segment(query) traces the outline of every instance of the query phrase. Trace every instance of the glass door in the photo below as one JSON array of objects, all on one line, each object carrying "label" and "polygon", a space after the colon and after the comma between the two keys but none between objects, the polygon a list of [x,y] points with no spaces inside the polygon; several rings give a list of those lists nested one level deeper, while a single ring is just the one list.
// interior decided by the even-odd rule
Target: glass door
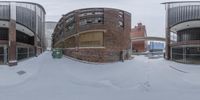
[{"label": "glass door", "polygon": [[0,46],[0,64],[6,64],[7,62],[7,47],[5,46]]}]

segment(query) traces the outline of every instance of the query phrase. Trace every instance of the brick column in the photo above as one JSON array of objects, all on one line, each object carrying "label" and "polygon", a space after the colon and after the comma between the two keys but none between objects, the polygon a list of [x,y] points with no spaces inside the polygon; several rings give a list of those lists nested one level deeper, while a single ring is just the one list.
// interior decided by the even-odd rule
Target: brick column
[{"label": "brick column", "polygon": [[9,66],[17,65],[16,52],[17,54],[16,49],[16,44],[17,46],[16,40],[16,7],[15,3],[11,3],[10,6],[10,15],[9,30],[9,34],[8,38],[9,36],[8,51],[8,62]]}]

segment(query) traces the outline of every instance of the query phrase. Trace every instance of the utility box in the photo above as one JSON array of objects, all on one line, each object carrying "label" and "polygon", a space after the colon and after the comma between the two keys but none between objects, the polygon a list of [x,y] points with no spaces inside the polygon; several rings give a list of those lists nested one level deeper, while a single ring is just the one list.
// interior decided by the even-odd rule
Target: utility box
[{"label": "utility box", "polygon": [[61,49],[56,48],[52,50],[52,57],[55,58],[62,58],[63,54],[62,49]]}]

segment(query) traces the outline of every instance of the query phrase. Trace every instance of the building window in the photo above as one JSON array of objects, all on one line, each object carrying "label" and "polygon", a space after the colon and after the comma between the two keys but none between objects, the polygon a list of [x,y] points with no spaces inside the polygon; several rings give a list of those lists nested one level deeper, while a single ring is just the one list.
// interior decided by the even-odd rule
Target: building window
[{"label": "building window", "polygon": [[73,23],[71,24],[66,27],[68,33],[69,30],[70,31],[74,30],[75,28],[75,24]]},{"label": "building window", "polygon": [[123,11],[119,11],[119,14],[122,15],[123,15]]},{"label": "building window", "polygon": [[124,27],[124,25],[122,21],[118,21],[119,27]]},{"label": "building window", "polygon": [[28,44],[33,45],[34,45],[34,36],[30,36],[22,32],[18,31],[16,31],[16,41],[19,42]]},{"label": "building window", "polygon": [[0,19],[4,19],[8,20],[10,17],[10,9],[9,5],[0,5]]},{"label": "building window", "polygon": [[124,17],[123,19],[124,15],[124,12],[123,11],[119,11],[118,14],[119,18],[119,22],[118,20],[119,27],[124,27],[124,22],[123,24],[124,20]]},{"label": "building window", "polygon": [[4,29],[0,28],[0,40],[8,40],[8,29]]},{"label": "building window", "polygon": [[103,45],[103,32],[90,32],[86,33],[80,34],[79,39],[80,43],[80,47],[102,47]]},{"label": "building window", "polygon": [[93,15],[103,15],[103,12],[99,11],[94,11],[92,12],[86,12],[79,14],[79,17],[81,17]]},{"label": "building window", "polygon": [[23,59],[28,58],[28,48],[22,47],[17,47],[17,60],[19,60]]},{"label": "building window", "polygon": [[103,18],[95,18],[94,21],[94,23],[102,23],[103,22]]},{"label": "building window", "polygon": [[88,19],[87,22],[89,24],[94,22],[93,19]]},{"label": "building window", "polygon": [[123,15],[119,14],[119,17],[122,18],[123,18]]},{"label": "building window", "polygon": [[79,18],[80,17],[91,15],[95,15],[94,14],[93,12],[86,12],[88,13],[83,13],[79,14]]},{"label": "building window", "polygon": [[95,12],[95,15],[102,15],[104,13],[102,12]]},{"label": "building window", "polygon": [[80,26],[85,25],[87,24],[87,20],[85,19],[81,19],[83,20],[80,20],[79,24]]},{"label": "building window", "polygon": [[177,34],[178,32],[177,37],[177,41],[179,42],[183,41],[196,40],[200,40],[200,32],[199,34],[200,30],[199,28],[191,28],[193,29],[189,29],[178,31]]},{"label": "building window", "polygon": [[103,18],[99,17],[95,17],[97,18],[91,18],[81,19],[79,23],[80,26],[88,24],[94,24],[103,23]]},{"label": "building window", "polygon": [[70,21],[74,21],[74,17],[71,17],[67,19],[66,22],[67,23],[72,22]]}]

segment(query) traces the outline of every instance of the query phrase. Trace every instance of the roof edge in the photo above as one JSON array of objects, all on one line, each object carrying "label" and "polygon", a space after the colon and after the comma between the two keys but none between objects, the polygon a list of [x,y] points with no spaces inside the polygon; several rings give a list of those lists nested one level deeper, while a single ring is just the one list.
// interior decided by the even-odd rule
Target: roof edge
[{"label": "roof edge", "polygon": [[20,3],[24,3],[33,4],[39,6],[41,9],[42,7],[42,9],[46,15],[46,12],[44,8],[41,4],[32,2],[24,1],[0,1],[0,3],[3,2],[8,2],[9,3],[13,2]]},{"label": "roof edge", "polygon": [[196,3],[194,2],[200,3],[200,1],[174,1],[170,2],[164,2],[160,4],[165,4],[178,3]]}]

